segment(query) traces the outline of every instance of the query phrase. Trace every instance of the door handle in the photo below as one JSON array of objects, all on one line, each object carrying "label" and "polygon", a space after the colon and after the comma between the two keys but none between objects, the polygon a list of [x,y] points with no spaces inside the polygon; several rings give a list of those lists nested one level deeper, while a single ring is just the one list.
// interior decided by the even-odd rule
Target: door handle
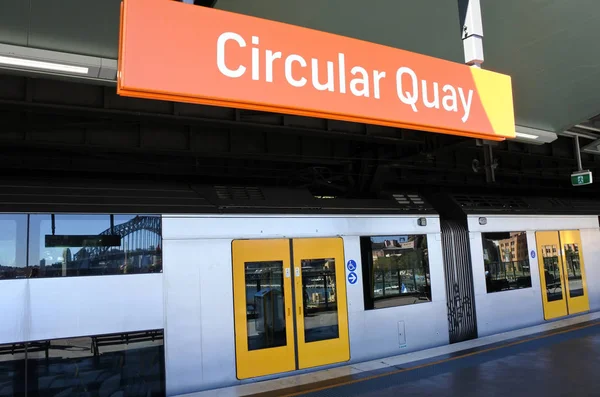
[{"label": "door handle", "polygon": [[287,311],[287,315],[289,318],[291,314],[291,310],[288,306]]},{"label": "door handle", "polygon": [[298,316],[301,316],[302,314],[302,306],[298,306]]}]

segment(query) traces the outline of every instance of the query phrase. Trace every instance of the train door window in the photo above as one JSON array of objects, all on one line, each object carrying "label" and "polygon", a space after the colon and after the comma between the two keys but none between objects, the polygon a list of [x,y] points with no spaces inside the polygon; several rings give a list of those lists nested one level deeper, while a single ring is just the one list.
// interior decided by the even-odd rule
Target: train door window
[{"label": "train door window", "polygon": [[509,232],[486,233],[482,233],[483,253],[487,293],[526,288],[532,287],[529,258],[529,252],[527,244],[527,234],[523,231]]},{"label": "train door window", "polygon": [[556,244],[548,244],[546,245],[542,245],[542,249],[544,272],[544,279],[546,283],[546,295],[548,302],[552,302],[564,299],[562,279],[563,279],[562,270]]},{"label": "train door window", "polygon": [[427,242],[427,235],[409,235],[407,236],[391,236],[361,237],[361,247],[363,272],[363,284],[366,310],[431,302],[431,289]]},{"label": "train door window", "polygon": [[246,303],[248,312],[247,317],[248,350],[257,350],[283,346],[287,345],[286,332],[284,299],[283,266],[283,261],[265,261],[261,262],[245,262]]},{"label": "train door window", "polygon": [[337,306],[336,291],[336,279],[335,258],[328,258],[326,259],[301,259],[303,304],[304,314],[304,340],[306,343],[338,338],[339,334]]},{"label": "train door window", "polygon": [[538,259],[545,319],[551,319],[590,310],[586,289],[585,271],[581,251],[581,241],[578,231],[549,231],[545,232],[537,232],[536,237],[538,248]]},{"label": "train door window", "polygon": [[278,239],[274,240],[237,240],[232,243],[237,378],[244,379],[349,360],[348,332],[343,263],[343,245],[341,239]]}]

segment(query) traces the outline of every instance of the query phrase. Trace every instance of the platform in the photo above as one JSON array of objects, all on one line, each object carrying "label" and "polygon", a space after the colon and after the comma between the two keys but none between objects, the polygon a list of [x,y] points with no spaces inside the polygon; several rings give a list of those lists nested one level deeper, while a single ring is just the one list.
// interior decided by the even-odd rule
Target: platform
[{"label": "platform", "polygon": [[591,313],[562,320],[446,346],[310,373],[197,393],[186,394],[185,397],[217,396],[222,397],[245,396],[394,396],[398,395],[409,396],[433,395],[438,396],[489,396],[510,394],[514,397],[540,393],[546,396],[572,395],[583,396],[598,396],[600,388],[600,379],[597,375],[597,370],[600,366],[600,313]]}]

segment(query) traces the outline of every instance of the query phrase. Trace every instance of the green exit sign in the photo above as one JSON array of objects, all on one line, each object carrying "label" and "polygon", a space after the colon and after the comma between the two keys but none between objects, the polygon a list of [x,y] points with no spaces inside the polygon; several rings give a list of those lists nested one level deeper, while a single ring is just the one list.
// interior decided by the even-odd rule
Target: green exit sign
[{"label": "green exit sign", "polygon": [[592,184],[593,180],[591,171],[579,171],[577,172],[572,174],[571,177],[571,182],[573,186],[576,186]]}]

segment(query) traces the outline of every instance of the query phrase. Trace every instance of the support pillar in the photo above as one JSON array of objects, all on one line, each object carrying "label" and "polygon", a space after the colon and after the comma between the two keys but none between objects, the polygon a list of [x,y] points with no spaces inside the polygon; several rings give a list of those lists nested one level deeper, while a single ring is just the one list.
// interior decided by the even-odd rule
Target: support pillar
[{"label": "support pillar", "polygon": [[574,154],[577,162],[578,170],[579,171],[583,171],[582,165],[581,154],[580,146],[579,142],[579,138],[578,136],[574,136]]},{"label": "support pillar", "polygon": [[[465,63],[473,67],[480,68],[484,61],[483,44],[483,29],[480,0],[458,0],[460,21]],[[486,182],[491,183],[495,182],[495,171],[496,165],[493,158],[492,147],[493,143],[485,140],[477,140],[477,145],[482,147],[484,152],[484,157],[486,178]]]}]

